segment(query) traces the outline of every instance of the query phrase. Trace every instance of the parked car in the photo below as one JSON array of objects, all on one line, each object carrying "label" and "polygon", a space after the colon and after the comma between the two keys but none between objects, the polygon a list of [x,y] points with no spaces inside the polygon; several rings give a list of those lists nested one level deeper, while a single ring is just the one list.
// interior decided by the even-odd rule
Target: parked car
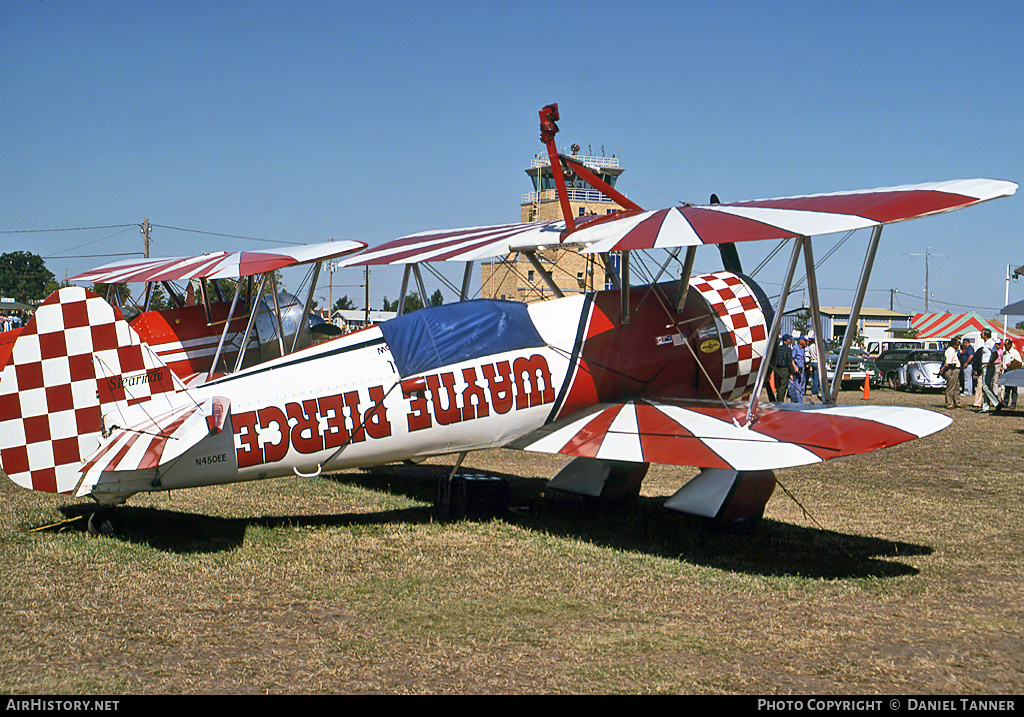
[{"label": "parked car", "polygon": [[[881,385],[881,375],[871,358],[863,349],[851,349],[840,378],[842,387],[862,386],[867,377],[871,385]],[[838,354],[829,352],[826,356],[826,368],[830,383],[835,380],[836,368],[839,358]]]},{"label": "parked car", "polygon": [[913,351],[906,362],[897,369],[896,388],[903,390],[920,390],[931,389],[944,390],[946,386],[945,378],[941,376],[939,372],[944,362],[944,354],[939,351]]},{"label": "parked car", "polygon": [[886,384],[901,390],[945,389],[945,379],[938,373],[944,360],[942,351],[913,349],[899,349],[883,352],[876,361],[877,367],[882,373]]},{"label": "parked car", "polygon": [[898,368],[907,362],[909,355],[917,349],[904,348],[899,349],[890,349],[882,352],[875,360],[876,365],[883,378],[885,385],[895,388]]},{"label": "parked car", "polygon": [[874,358],[870,353],[863,349],[857,348],[851,349],[851,355],[855,354],[863,359],[866,372],[872,387],[880,387],[884,381],[881,373],[878,369]]}]

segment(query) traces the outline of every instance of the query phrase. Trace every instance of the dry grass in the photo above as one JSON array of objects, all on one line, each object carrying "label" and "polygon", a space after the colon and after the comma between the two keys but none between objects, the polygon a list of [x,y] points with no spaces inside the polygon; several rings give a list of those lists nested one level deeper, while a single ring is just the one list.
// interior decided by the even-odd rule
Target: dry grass
[{"label": "dry grass", "polygon": [[[780,489],[769,503],[765,521],[753,535],[724,535],[659,506],[693,471],[656,466],[633,510],[606,513],[572,501],[534,500],[563,459],[508,451],[478,453],[466,460],[472,467],[516,476],[512,491],[525,510],[465,521],[440,521],[432,509],[433,477],[450,463],[445,458],[416,469],[392,467],[309,480],[295,478],[135,498],[121,511],[119,535],[90,539],[79,520],[51,530],[28,531],[75,514],[80,504],[72,498],[37,495],[0,480],[10,519],[0,530],[0,564],[3,568],[0,691],[20,693],[850,693],[1018,693],[1024,688],[1021,535],[1023,415],[994,416],[960,410],[947,431],[891,450],[779,473],[780,480],[809,514]],[[871,402],[941,407],[942,396],[875,391]]]}]

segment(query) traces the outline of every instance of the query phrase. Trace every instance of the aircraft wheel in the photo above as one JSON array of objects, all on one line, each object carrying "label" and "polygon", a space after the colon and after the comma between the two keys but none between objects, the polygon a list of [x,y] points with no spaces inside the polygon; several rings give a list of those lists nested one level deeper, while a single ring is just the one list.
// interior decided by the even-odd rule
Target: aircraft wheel
[{"label": "aircraft wheel", "polygon": [[90,515],[87,524],[88,533],[93,536],[104,535],[111,535],[114,531],[114,526],[113,517],[111,511],[105,510],[97,510]]}]

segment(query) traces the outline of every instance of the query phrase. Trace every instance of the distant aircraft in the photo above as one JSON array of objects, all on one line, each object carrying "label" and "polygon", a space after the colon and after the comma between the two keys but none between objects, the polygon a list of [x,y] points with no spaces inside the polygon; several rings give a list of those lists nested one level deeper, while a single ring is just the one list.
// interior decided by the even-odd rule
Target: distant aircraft
[{"label": "distant aircraft", "polygon": [[[227,373],[311,345],[310,309],[322,262],[343,257],[365,248],[366,243],[353,241],[331,241],[316,244],[279,246],[271,249],[234,252],[217,252],[194,256],[124,260],[104,265],[72,277],[69,281],[86,281],[99,284],[146,283],[146,309],[153,284],[163,284],[175,306],[161,310],[145,310],[130,318],[129,323],[136,332],[178,376],[188,381],[207,379],[214,373]],[[307,264],[314,265],[305,302],[277,288],[274,272],[284,268]],[[197,282],[200,300],[189,302],[170,282]],[[235,291],[230,298],[221,295],[220,279],[235,279]]]},{"label": "distant aircraft", "polygon": [[[189,387],[105,301],[85,288],[65,287],[46,300],[18,339],[0,380],[0,463],[9,477],[24,488],[92,497],[101,516],[136,493],[293,475],[302,476],[448,454],[457,455],[449,483],[439,492],[442,504],[467,452],[501,446],[573,457],[548,485],[553,489],[605,499],[635,494],[651,462],[697,467],[701,471],[664,504],[669,508],[725,522],[756,520],[775,488],[774,470],[875,450],[934,433],[950,424],[950,417],[928,410],[870,405],[834,406],[839,386],[825,386],[830,405],[769,404],[759,401],[793,275],[801,255],[806,263],[816,341],[823,341],[809,235],[871,226],[873,231],[850,323],[855,323],[883,225],[962,207],[1016,192],[1014,183],[981,179],[768,200],[677,207],[650,213],[628,203],[621,214],[589,221],[565,220],[428,233],[405,237],[351,258],[349,263],[416,263],[434,260],[461,261],[570,243],[590,252],[621,252],[620,288],[530,304],[475,299],[426,309]],[[795,238],[778,306],[773,308],[762,290],[739,270],[737,253],[722,253],[731,270],[692,275],[693,252],[698,245]],[[631,287],[628,252],[657,247],[687,247],[682,279]],[[555,163],[582,176],[587,170],[553,150],[557,105],[541,110],[542,135]],[[846,361],[853,332],[849,332],[839,362]]]}]

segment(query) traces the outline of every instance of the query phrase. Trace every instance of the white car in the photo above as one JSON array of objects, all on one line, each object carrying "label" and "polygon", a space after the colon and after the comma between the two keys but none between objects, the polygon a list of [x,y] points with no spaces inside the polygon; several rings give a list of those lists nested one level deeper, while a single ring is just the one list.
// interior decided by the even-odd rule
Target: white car
[{"label": "white car", "polygon": [[896,388],[907,390],[946,389],[946,380],[939,372],[944,362],[943,353],[938,351],[915,351],[908,355],[908,360],[896,369]]}]

